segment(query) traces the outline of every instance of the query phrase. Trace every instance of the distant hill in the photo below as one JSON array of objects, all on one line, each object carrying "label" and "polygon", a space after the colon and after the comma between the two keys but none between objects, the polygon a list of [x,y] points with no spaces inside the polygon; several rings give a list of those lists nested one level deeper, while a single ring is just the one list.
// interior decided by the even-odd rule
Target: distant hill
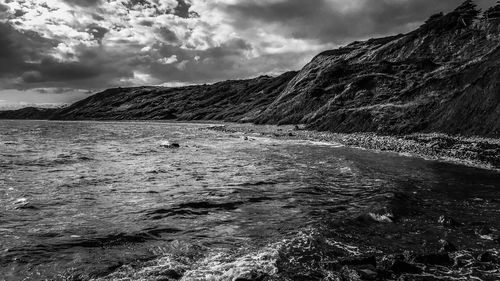
[{"label": "distant hill", "polygon": [[247,80],[226,81],[210,85],[201,85],[176,88],[154,87],[120,88],[110,89],[87,98],[57,112],[52,118],[56,119],[69,120],[76,119],[111,119],[115,120],[140,119],[169,120],[167,119],[190,120],[215,120],[238,121],[252,121],[280,95],[297,72],[289,72],[277,77],[263,76]]},{"label": "distant hill", "polygon": [[41,120],[46,119],[50,119],[54,114],[57,110],[57,108],[44,108],[28,107],[15,110],[6,110],[0,111],[0,119],[36,119]]},{"label": "distant hill", "polygon": [[470,0],[466,2],[450,13],[433,15],[420,27],[411,33],[352,43],[346,46],[319,54],[299,72],[289,72],[277,77],[264,76],[253,79],[220,82],[212,85],[203,85],[174,88],[155,87],[121,88],[107,90],[54,112],[50,118],[63,120],[84,119],[114,119],[119,120],[138,119],[216,120],[270,124],[304,124],[311,129],[341,132],[375,132],[383,134],[401,134],[417,132],[434,132],[500,137],[500,22],[498,5],[481,14]]}]

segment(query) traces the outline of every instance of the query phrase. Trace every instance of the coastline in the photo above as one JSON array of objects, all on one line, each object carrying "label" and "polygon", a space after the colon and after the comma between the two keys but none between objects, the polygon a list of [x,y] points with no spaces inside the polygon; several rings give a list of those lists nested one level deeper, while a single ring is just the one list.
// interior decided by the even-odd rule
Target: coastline
[{"label": "coastline", "polygon": [[[100,122],[137,123],[180,124],[184,123],[206,125],[200,129],[205,129],[229,133],[238,133],[250,138],[260,136],[280,139],[303,140],[338,144],[348,147],[376,151],[397,153],[401,155],[457,164],[500,172],[500,138],[469,137],[439,133],[417,133],[405,135],[382,135],[374,133],[337,133],[325,131],[306,130],[303,125],[271,125],[247,123],[241,123],[213,120],[145,120],[141,119],[133,120],[68,120],[24,119],[22,120],[60,122]],[[2,119],[8,121],[19,121],[19,119]]]},{"label": "coastline", "polygon": [[500,139],[477,137],[454,136],[440,133],[418,133],[406,135],[379,135],[375,133],[353,133],[349,134],[306,130],[302,126],[294,125],[279,126],[275,125],[256,125],[248,123],[229,123],[225,122],[204,128],[217,131],[231,133],[240,133],[247,137],[258,136],[264,136],[273,138],[303,140],[340,144],[349,147],[377,151],[398,153],[402,155],[459,164],[482,169],[486,169],[500,172]]}]

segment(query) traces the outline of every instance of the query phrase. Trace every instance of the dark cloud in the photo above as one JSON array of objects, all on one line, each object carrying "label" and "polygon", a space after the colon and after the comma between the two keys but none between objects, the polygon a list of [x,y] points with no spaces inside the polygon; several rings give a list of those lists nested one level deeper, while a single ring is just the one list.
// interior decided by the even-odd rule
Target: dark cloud
[{"label": "dark cloud", "polygon": [[[306,39],[315,39],[322,42],[339,43],[344,43],[349,40],[394,33],[405,32],[412,28],[414,24],[422,22],[430,15],[440,11],[450,11],[459,5],[463,0],[394,0],[360,1],[350,0],[345,3],[326,0],[285,0],[272,2],[256,1],[248,1],[225,5],[221,8],[232,17],[232,24],[241,29],[245,29],[257,26],[275,25],[277,30],[295,38]],[[477,1],[483,6],[487,5],[488,0]]]},{"label": "dark cloud", "polygon": [[[19,55],[16,51],[16,43],[11,39],[12,35],[14,32],[13,28],[9,25],[1,23],[0,24],[0,60],[5,60],[14,57],[18,57]],[[1,65],[5,65],[6,61],[2,61],[5,63],[0,64],[0,71],[2,70]]]},{"label": "dark cloud", "polygon": [[[156,63],[152,64],[145,61],[140,62],[147,68],[148,73],[152,74],[154,78],[164,82],[172,81],[183,82],[212,82],[220,80],[254,76],[256,68],[262,69],[267,67],[266,71],[275,67],[276,60],[269,60],[256,63],[245,56],[245,52],[252,50],[252,45],[241,39],[234,39],[227,42],[216,47],[209,48],[205,50],[196,50],[186,49],[170,45],[164,45],[158,46],[159,54],[164,57],[169,57],[173,55],[177,57],[178,63],[166,65]],[[290,56],[287,61],[293,61]],[[287,63],[289,68],[291,66]]]},{"label": "dark cloud", "polygon": [[140,25],[149,27],[153,26],[154,22],[151,20],[143,20],[139,22]]},{"label": "dark cloud", "polygon": [[147,0],[127,0],[129,1],[124,0],[122,3],[129,9],[131,9],[135,7],[133,6],[142,7],[140,6],[152,7],[151,3]]},{"label": "dark cloud", "polygon": [[31,83],[42,82],[43,80],[42,74],[39,72],[37,71],[32,70],[24,72],[21,76],[21,79],[26,83]]},{"label": "dark cloud", "polygon": [[45,58],[42,62],[35,67],[35,69],[39,69],[39,81],[34,82],[61,82],[79,80],[83,80],[93,78],[99,76],[102,72],[99,67],[99,66],[82,62],[59,62],[54,59],[49,58]]},{"label": "dark cloud", "polygon": [[21,17],[27,13],[26,11],[20,10],[15,10],[14,14],[12,15],[16,18]]},{"label": "dark cloud", "polygon": [[156,15],[169,14],[173,14],[182,18],[189,18],[199,16],[195,11],[190,11],[191,3],[184,0],[176,0],[178,4],[174,7],[163,10],[160,9],[158,0],[123,0],[122,2],[124,6],[128,9],[134,9],[138,10],[146,8],[152,8],[156,10]]},{"label": "dark cloud", "polygon": [[137,5],[146,5],[150,2],[147,0],[130,0],[128,1],[132,6]]},{"label": "dark cloud", "polygon": [[93,19],[93,20],[98,21],[104,21],[105,19],[105,18],[97,14],[93,13],[91,15]]},{"label": "dark cloud", "polygon": [[7,76],[15,76],[24,71],[28,70],[33,63],[32,62],[37,61],[43,58],[43,54],[46,50],[55,46],[57,42],[43,38],[34,32],[22,32],[18,31],[8,24],[4,23],[0,23],[0,77]]},{"label": "dark cloud", "polygon": [[189,11],[190,5],[183,0],[177,0],[178,4],[174,10],[174,14],[181,17],[186,18],[190,17],[189,16]]},{"label": "dark cloud", "polygon": [[96,24],[92,24],[88,26],[87,25],[86,31],[91,34],[92,34],[94,38],[100,42],[109,31],[108,29],[100,26]]},{"label": "dark cloud", "polygon": [[171,43],[175,43],[179,40],[176,34],[172,31],[166,27],[162,27],[158,29],[158,33],[164,41],[164,42]]},{"label": "dark cloud", "polygon": [[0,23],[0,79],[10,79],[10,87],[21,88],[62,86],[76,86],[86,88],[99,88],[103,85],[115,85],[118,78],[134,76],[129,66],[125,65],[127,61],[126,55],[114,54],[109,54],[98,48],[83,50],[77,62],[59,61],[48,55],[47,51],[56,46],[59,42],[47,39],[34,32],[21,32],[6,23]]},{"label": "dark cloud", "polygon": [[5,12],[9,10],[9,7],[1,3],[0,4],[0,13],[3,12]]},{"label": "dark cloud", "polygon": [[43,77],[41,73],[37,71],[25,71],[21,76],[23,82],[28,83],[32,83],[41,82],[43,81]]},{"label": "dark cloud", "polygon": [[81,6],[85,7],[94,6],[98,5],[101,1],[102,0],[62,0],[70,4],[77,5],[77,6]]},{"label": "dark cloud", "polygon": [[178,16],[183,18],[198,17],[199,15],[194,11],[190,11],[191,4],[187,2],[184,0],[177,0],[178,4],[174,9],[174,14]]},{"label": "dark cloud", "polygon": [[4,5],[1,2],[0,5],[0,20],[4,20],[9,18],[11,16],[9,12],[9,10],[10,10],[8,6]]},{"label": "dark cloud", "polygon": [[90,48],[82,50],[78,61],[60,61],[47,56],[39,63],[31,65],[30,69],[21,76],[24,83],[17,86],[21,88],[56,87],[70,87],[88,89],[118,86],[121,78],[133,77],[131,59],[127,57],[127,54],[113,53],[109,53],[101,48]]}]

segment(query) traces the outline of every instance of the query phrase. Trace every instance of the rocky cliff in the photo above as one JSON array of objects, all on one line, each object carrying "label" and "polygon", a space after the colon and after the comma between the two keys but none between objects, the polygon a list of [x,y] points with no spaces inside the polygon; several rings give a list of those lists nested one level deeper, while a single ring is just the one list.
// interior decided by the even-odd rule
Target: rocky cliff
[{"label": "rocky cliff", "polygon": [[433,131],[456,134],[470,134],[496,136],[500,134],[500,39],[498,19],[486,18],[476,21],[471,13],[470,1],[466,3],[447,15],[435,15],[417,30],[408,34],[353,43],[342,48],[320,54],[301,70],[280,95],[255,121],[262,123],[272,122],[285,123],[304,123],[315,129],[343,132],[368,131],[390,134]]},{"label": "rocky cliff", "polygon": [[410,33],[353,43],[335,50],[327,51],[318,55],[299,72],[289,72],[277,77],[264,76],[249,80],[227,81],[210,85],[202,85],[177,88],[147,87],[110,89],[74,104],[53,114],[53,119],[166,119],[189,120],[218,120],[275,124],[304,124],[311,129],[341,132],[375,132],[383,134],[402,134],[416,132],[435,132],[496,137],[500,135],[500,5],[494,6],[481,16],[471,1],[467,1],[455,10],[445,15],[441,14],[434,15],[418,29]]}]

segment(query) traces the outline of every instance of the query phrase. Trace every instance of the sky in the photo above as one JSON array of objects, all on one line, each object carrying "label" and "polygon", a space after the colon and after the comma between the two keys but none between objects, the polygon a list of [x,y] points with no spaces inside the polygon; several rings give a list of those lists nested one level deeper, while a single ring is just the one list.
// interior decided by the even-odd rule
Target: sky
[{"label": "sky", "polygon": [[[433,13],[452,11],[463,0],[0,0],[0,108],[33,105],[57,105],[74,102],[106,88],[149,85],[177,86],[215,82],[220,80],[247,78],[263,75],[276,75],[289,70],[298,70],[320,51],[336,48],[352,41],[393,34],[404,33],[416,28]],[[476,0],[482,9],[493,5],[496,0]]]}]

